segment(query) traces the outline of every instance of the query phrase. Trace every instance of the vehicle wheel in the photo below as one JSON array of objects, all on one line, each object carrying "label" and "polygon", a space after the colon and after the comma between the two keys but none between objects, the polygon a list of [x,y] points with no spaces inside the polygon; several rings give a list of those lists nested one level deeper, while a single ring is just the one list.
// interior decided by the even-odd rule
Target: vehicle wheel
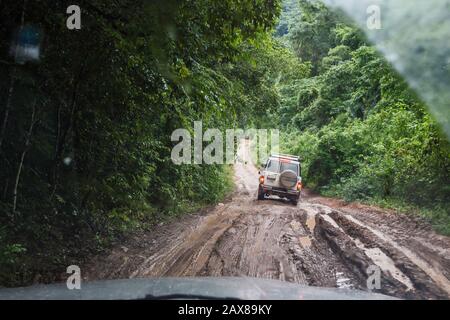
[{"label": "vehicle wheel", "polygon": [[291,200],[293,205],[297,206],[298,202],[298,199],[293,199]]},{"label": "vehicle wheel", "polygon": [[264,194],[264,192],[260,186],[258,189],[258,195],[257,199],[259,200],[263,200],[265,199]]}]

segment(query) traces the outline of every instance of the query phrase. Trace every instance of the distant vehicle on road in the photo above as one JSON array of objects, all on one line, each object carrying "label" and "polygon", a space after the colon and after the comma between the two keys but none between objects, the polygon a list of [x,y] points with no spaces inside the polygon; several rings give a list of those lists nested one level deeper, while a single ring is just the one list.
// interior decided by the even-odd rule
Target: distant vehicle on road
[{"label": "distant vehicle on road", "polygon": [[285,198],[291,201],[296,206],[300,198],[302,187],[301,168],[299,156],[280,154],[274,154],[270,156],[265,165],[259,172],[258,200],[262,200],[271,195],[275,195],[281,198]]}]

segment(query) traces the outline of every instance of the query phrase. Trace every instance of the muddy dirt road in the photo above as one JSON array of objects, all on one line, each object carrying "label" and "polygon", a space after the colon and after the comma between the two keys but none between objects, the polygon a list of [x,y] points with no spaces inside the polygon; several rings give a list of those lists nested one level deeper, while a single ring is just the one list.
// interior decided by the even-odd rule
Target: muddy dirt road
[{"label": "muddy dirt road", "polygon": [[[183,217],[176,222],[156,227],[152,232],[140,234],[92,261],[84,274],[86,280],[141,277],[188,276],[242,276],[270,278],[314,286],[367,289],[368,267],[377,266],[382,270],[381,289],[374,291],[402,298],[419,299],[448,299],[450,295],[450,238],[436,235],[427,223],[418,218],[359,204],[346,204],[338,200],[316,196],[305,193],[297,206],[275,198],[262,201],[256,201],[258,177],[257,170],[253,165],[237,164],[235,168],[236,189],[232,196],[224,203],[200,213]],[[249,152],[244,143],[241,153]]]}]

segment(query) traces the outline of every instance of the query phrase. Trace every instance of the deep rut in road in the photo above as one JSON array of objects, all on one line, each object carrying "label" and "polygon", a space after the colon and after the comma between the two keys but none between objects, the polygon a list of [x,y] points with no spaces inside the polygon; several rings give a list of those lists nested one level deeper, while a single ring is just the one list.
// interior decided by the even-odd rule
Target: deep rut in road
[{"label": "deep rut in road", "polygon": [[[450,239],[435,234],[424,221],[383,210],[361,205],[347,205],[336,200],[310,195],[306,195],[297,206],[281,200],[272,199],[256,202],[257,172],[253,165],[237,164],[235,168],[236,191],[226,202],[204,212],[184,217],[179,221],[155,228],[154,232],[136,235],[125,243],[94,259],[87,267],[86,280],[120,278],[176,276],[238,276],[271,278],[313,286],[347,288],[366,290],[371,266],[377,266],[381,271],[381,288],[374,291],[402,298],[421,299],[448,299],[450,294],[449,268],[450,264]],[[245,154],[249,150],[244,146],[240,151]]]}]

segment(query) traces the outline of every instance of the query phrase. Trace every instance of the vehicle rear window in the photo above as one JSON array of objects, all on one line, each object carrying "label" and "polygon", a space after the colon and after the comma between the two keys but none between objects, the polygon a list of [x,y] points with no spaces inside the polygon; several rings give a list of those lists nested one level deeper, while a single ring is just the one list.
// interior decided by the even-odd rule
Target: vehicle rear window
[{"label": "vehicle rear window", "polygon": [[282,162],[281,165],[280,172],[287,171],[285,170],[290,170],[294,172],[298,175],[298,165],[296,163]]},{"label": "vehicle rear window", "polygon": [[270,160],[267,166],[267,169],[266,170],[270,172],[278,172],[279,168],[279,161],[277,160]]}]

